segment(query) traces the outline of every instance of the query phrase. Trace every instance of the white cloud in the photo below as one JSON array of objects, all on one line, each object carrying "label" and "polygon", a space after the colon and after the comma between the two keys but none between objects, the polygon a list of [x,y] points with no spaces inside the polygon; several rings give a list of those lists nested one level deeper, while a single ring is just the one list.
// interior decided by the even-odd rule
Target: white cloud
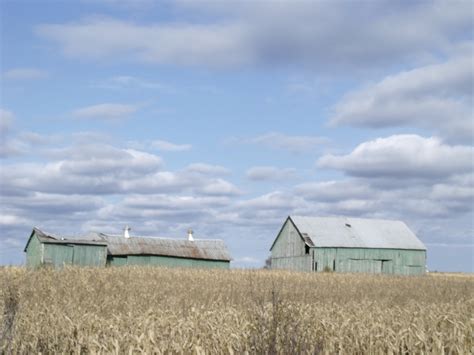
[{"label": "white cloud", "polygon": [[472,171],[472,162],[474,158],[474,151],[472,147],[464,146],[452,146],[445,144],[435,137],[425,138],[415,135],[396,135],[385,138],[380,138],[360,144],[350,154],[338,156],[329,154],[320,158],[317,163],[319,167],[341,170],[352,176],[388,177],[394,179],[417,178],[435,179],[452,175],[459,173]]},{"label": "white cloud", "polygon": [[338,201],[350,199],[357,199],[366,198],[370,196],[374,197],[378,191],[373,190],[365,181],[355,180],[336,180],[317,182],[309,182],[297,185],[294,189],[295,193],[308,200],[314,200],[324,202]]},{"label": "white cloud", "polygon": [[[54,152],[52,156],[60,159],[42,163],[16,164],[5,165],[5,171],[3,175],[3,183],[5,190],[17,188],[32,191],[52,193],[103,194],[120,193],[125,182],[153,173],[161,168],[162,162],[161,157],[144,152],[128,149],[120,149],[104,144],[91,144],[71,147]],[[36,171],[35,175],[31,177],[30,171]]]},{"label": "white cloud", "polygon": [[329,69],[386,67],[389,63],[395,65],[412,60],[422,60],[434,49],[442,53],[448,53],[452,50],[451,41],[468,39],[472,23],[470,3],[466,1],[457,2],[456,7],[445,1],[423,2],[401,6],[392,2],[367,2],[361,3],[300,1],[296,2],[230,2],[200,1],[197,5],[190,2],[178,2],[179,11],[185,14],[200,13],[204,19],[214,18],[214,22],[200,23],[195,22],[141,24],[108,18],[88,18],[76,23],[54,24],[44,24],[37,27],[36,32],[41,36],[59,43],[64,53],[71,56],[101,59],[112,58],[133,59],[139,61],[177,65],[199,65],[215,67],[228,67],[254,64],[307,66],[325,71]]},{"label": "white cloud", "polygon": [[14,68],[9,70],[8,70],[3,73],[3,77],[6,79],[13,80],[31,80],[47,78],[48,74],[46,71],[38,69],[32,68]]},{"label": "white cloud", "polygon": [[252,144],[256,144],[264,146],[268,148],[275,149],[280,149],[288,151],[292,153],[297,153],[310,152],[316,150],[320,145],[328,142],[329,141],[326,137],[310,136],[293,136],[275,132],[270,132],[244,141]]},{"label": "white cloud", "polygon": [[162,151],[170,151],[174,152],[187,151],[191,149],[193,145],[187,144],[176,144],[168,141],[162,140],[155,140],[150,143],[151,147]]},{"label": "white cloud", "polygon": [[218,179],[213,179],[203,185],[203,186],[196,191],[202,194],[212,196],[233,196],[238,195],[242,192],[233,184],[227,181],[220,178],[216,178]]},{"label": "white cloud", "polygon": [[10,214],[3,214],[3,212],[0,216],[0,226],[4,227],[7,226],[15,226],[15,225],[28,223],[29,221],[23,218]]},{"label": "white cloud", "polygon": [[191,173],[195,173],[207,175],[212,175],[216,176],[221,175],[227,175],[231,172],[226,168],[222,166],[217,165],[213,165],[202,163],[194,163],[189,165],[188,165],[185,170],[186,171]]},{"label": "white cloud", "polygon": [[252,213],[260,211],[276,210],[280,210],[289,211],[297,206],[301,201],[298,196],[293,195],[287,192],[279,191],[275,191],[270,193],[269,193],[250,199],[239,202],[237,205],[242,211],[249,210],[246,212]]},{"label": "white cloud", "polygon": [[281,181],[294,180],[296,177],[296,169],[290,168],[279,168],[271,166],[257,166],[251,168],[246,171],[246,176],[249,180],[258,181],[280,180]]},{"label": "white cloud", "polygon": [[134,105],[123,104],[109,103],[102,103],[104,104],[99,104],[85,107],[77,109],[72,112],[72,115],[78,118],[93,119],[102,119],[106,120],[111,119],[117,119],[126,117],[134,113],[138,110],[138,107]]},{"label": "white cloud", "polygon": [[[60,42],[66,55],[94,58],[107,58],[118,55],[130,56],[135,59],[146,62],[184,64],[189,65],[197,64],[220,65],[224,62],[228,64],[240,64],[249,60],[248,55],[241,45],[246,31],[238,25],[165,24],[143,25],[112,19],[94,18],[79,23],[62,25],[56,24],[43,25],[38,27],[37,32],[42,36]],[[98,37],[95,33],[103,34]]]},{"label": "white cloud", "polygon": [[209,207],[221,207],[227,205],[229,201],[228,197],[191,196],[187,195],[181,196],[161,194],[148,196],[136,195],[128,196],[124,198],[123,203],[125,206],[139,209],[164,209],[162,210],[171,209],[192,209],[196,210]]},{"label": "white cloud", "polygon": [[473,111],[472,103],[474,75],[471,54],[458,58],[454,58],[447,62],[423,67],[389,76],[377,83],[347,94],[334,108],[334,114],[331,119],[331,123],[339,125],[344,124],[377,128],[392,126],[417,126],[430,129],[446,137],[451,138],[472,140],[474,136]]}]

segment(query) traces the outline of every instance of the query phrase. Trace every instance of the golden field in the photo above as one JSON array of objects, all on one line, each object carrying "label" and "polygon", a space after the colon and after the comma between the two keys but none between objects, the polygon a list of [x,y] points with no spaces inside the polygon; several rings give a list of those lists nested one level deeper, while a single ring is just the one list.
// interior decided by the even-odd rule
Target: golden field
[{"label": "golden field", "polygon": [[321,273],[315,274],[260,270],[202,270],[143,267],[105,268],[68,268],[58,271],[45,269],[33,271],[17,267],[0,267],[0,353],[12,354],[50,353],[153,354],[169,353],[198,354],[266,354],[418,354],[422,353],[445,354],[473,354],[474,277],[470,276],[456,277],[440,274],[415,277]]}]

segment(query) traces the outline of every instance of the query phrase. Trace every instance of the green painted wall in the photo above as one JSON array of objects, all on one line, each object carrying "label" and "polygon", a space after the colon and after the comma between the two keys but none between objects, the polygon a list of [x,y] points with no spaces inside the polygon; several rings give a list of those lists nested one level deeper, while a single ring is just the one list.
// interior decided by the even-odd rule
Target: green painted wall
[{"label": "green painted wall", "polygon": [[322,272],[325,268],[339,272],[354,272],[397,274],[406,275],[417,275],[425,273],[426,257],[426,251],[422,250],[383,249],[363,248],[308,248],[291,222],[287,220],[275,242],[271,251],[271,267],[275,269],[286,269],[300,271],[313,271]]},{"label": "green painted wall", "polygon": [[311,248],[312,261],[317,264],[317,271],[323,271],[325,267],[335,271],[346,272],[385,273],[392,274],[413,275],[425,273],[426,257],[426,251],[418,250],[384,249],[360,248]]},{"label": "green painted wall", "polygon": [[127,265],[127,256],[109,256],[111,255],[107,256],[107,265],[114,266],[122,266]]},{"label": "green painted wall", "polygon": [[59,244],[41,243],[34,234],[29,243],[26,253],[26,263],[28,267],[38,267],[42,265],[48,266],[52,266],[57,268],[66,265],[91,266],[105,266],[106,262],[107,254],[106,246],[73,244]]},{"label": "green painted wall", "polygon": [[48,266],[61,267],[67,265],[71,265],[73,260],[73,246],[62,244],[51,244],[43,243],[43,247],[44,251],[43,256],[43,264]]},{"label": "green painted wall", "polygon": [[107,254],[107,249],[105,246],[85,245],[74,245],[73,250],[73,259],[72,264],[82,266],[105,266],[106,262]]},{"label": "green painted wall", "polygon": [[229,268],[231,262],[225,261],[203,260],[197,259],[179,258],[175,257],[163,256],[131,255],[125,257],[109,256],[107,261],[109,266],[138,265],[158,266],[171,267],[182,267],[205,268]]},{"label": "green painted wall", "polygon": [[30,240],[28,246],[26,250],[26,263],[27,267],[37,267],[41,265],[42,247],[42,245],[36,236],[37,235],[33,235]]}]

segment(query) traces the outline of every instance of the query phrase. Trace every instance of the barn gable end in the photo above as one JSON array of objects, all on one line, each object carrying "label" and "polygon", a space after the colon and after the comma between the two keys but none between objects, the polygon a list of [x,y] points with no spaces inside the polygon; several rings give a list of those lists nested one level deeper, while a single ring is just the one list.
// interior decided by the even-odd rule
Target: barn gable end
[{"label": "barn gable end", "polygon": [[290,217],[288,217],[277,236],[271,248],[272,258],[271,260],[272,264],[272,268],[282,268],[301,271],[305,270],[311,265],[311,261],[309,252],[310,248],[305,239],[300,233],[293,222]]}]

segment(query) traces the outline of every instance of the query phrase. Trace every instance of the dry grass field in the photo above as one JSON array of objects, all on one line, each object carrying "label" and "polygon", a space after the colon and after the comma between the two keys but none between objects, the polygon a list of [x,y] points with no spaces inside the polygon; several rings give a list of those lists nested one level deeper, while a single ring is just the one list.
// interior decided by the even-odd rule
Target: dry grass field
[{"label": "dry grass field", "polygon": [[473,335],[474,278],[446,276],[399,277],[357,275],[292,273],[279,271],[213,270],[168,269],[145,267],[124,268],[45,270],[31,271],[21,268],[0,268],[0,352],[8,354],[55,353],[128,353],[239,354],[243,353],[274,354],[418,354],[422,353],[445,354],[473,354]]}]

